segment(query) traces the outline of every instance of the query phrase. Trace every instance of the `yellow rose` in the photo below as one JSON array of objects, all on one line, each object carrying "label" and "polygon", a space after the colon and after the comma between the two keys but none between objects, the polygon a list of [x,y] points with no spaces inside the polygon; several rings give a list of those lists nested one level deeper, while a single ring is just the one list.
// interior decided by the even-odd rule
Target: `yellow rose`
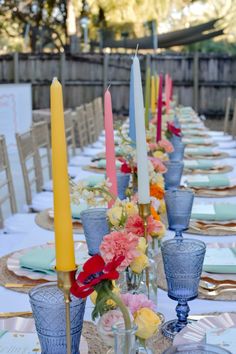
[{"label": "yellow rose", "polygon": [[140,237],[139,240],[138,247],[137,245],[137,250],[142,253],[145,254],[147,247],[147,243],[144,237]]},{"label": "yellow rose", "polygon": [[107,211],[107,215],[109,219],[109,222],[114,226],[119,226],[123,215],[123,211],[122,207],[115,206],[113,207]]},{"label": "yellow rose", "polygon": [[125,205],[126,212],[128,217],[131,216],[132,216],[138,213],[138,209],[136,205],[135,204],[131,202],[127,202]]},{"label": "yellow rose", "polygon": [[139,274],[147,267],[149,266],[149,263],[148,258],[145,254],[141,254],[141,255],[137,257],[131,262],[130,267],[133,272]]},{"label": "yellow rose", "polygon": [[[97,293],[95,290],[90,296],[90,298],[93,304],[94,304],[95,306],[97,297]],[[118,307],[117,306],[115,302],[112,300],[110,299],[106,301],[106,303],[109,307],[114,308]],[[114,284],[116,283],[112,281],[114,287],[113,288],[112,292],[117,295],[121,294],[120,293],[120,288]]]},{"label": "yellow rose", "polygon": [[148,308],[141,308],[141,309],[135,312],[133,316],[134,316],[134,323],[137,325],[138,329],[135,335],[143,339],[147,339],[153,336],[156,332],[161,322],[159,317],[155,312]]},{"label": "yellow rose", "polygon": [[158,210],[160,214],[165,214],[166,212],[166,207],[164,199],[163,199],[159,201],[160,203]]},{"label": "yellow rose", "polygon": [[166,159],[165,155],[166,154],[161,151],[155,151],[153,154],[153,156],[162,160],[165,160]]}]

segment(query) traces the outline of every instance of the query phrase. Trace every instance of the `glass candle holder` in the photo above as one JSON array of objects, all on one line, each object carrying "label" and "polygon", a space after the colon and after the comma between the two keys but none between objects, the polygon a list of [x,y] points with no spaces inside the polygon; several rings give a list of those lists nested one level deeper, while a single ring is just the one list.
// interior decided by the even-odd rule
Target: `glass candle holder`
[{"label": "glass candle holder", "polygon": [[174,150],[173,152],[168,154],[170,160],[173,161],[173,160],[178,161],[182,161],[184,157],[184,155],[185,145],[181,142],[179,142],[174,145]]},{"label": "glass candle holder", "polygon": [[88,248],[89,255],[94,255],[99,253],[99,248],[104,236],[110,232],[109,225],[107,219],[107,208],[91,208],[81,212],[81,220],[83,225],[84,233],[86,241]]},{"label": "glass candle holder", "polygon": [[175,189],[179,187],[183,171],[184,165],[185,164],[181,161],[166,161],[164,163],[167,168],[167,172],[163,175],[164,177],[165,184],[165,188],[166,190],[171,189]]},{"label": "glass candle holder", "polygon": [[128,173],[124,173],[118,172],[117,175],[117,180],[118,196],[120,200],[122,200],[126,199],[126,191],[129,185],[130,179],[130,174]]},{"label": "glass candle holder", "polygon": [[[66,312],[63,292],[58,288],[57,283],[52,282],[34,287],[29,293],[29,297],[36,328],[40,343],[42,354],[66,354]],[[71,347],[72,354],[79,354],[79,347],[86,301],[82,299],[71,296],[70,308],[71,330],[71,339],[72,349]]]},{"label": "glass candle holder", "polygon": [[199,240],[187,239],[181,238],[183,239],[174,239],[163,242],[161,249],[168,290],[168,297],[179,302],[176,307],[177,320],[172,320],[165,323],[162,328],[162,331],[165,336],[172,338],[181,330],[186,326],[189,310],[188,301],[196,298],[198,294],[198,289],[206,248],[205,243]]},{"label": "glass candle holder", "polygon": [[165,192],[165,199],[169,229],[176,231],[175,237],[182,237],[182,232],[188,228],[191,215],[193,202],[194,198],[194,193],[189,190],[177,190],[172,189]]}]

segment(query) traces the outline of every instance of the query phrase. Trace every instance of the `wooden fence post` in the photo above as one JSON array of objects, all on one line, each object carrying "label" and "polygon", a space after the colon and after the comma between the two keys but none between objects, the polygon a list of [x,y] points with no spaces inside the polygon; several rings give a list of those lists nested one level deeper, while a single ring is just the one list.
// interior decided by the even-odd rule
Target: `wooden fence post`
[{"label": "wooden fence post", "polygon": [[14,79],[14,83],[18,83],[19,81],[19,56],[18,52],[14,52],[13,55],[13,69]]},{"label": "wooden fence post", "polygon": [[109,59],[109,54],[105,53],[103,56],[103,95],[106,89],[107,89],[108,83],[108,75]]},{"label": "wooden fence post", "polygon": [[193,99],[193,104],[195,111],[199,112],[198,111],[199,107],[199,53],[197,52],[194,53],[193,62]]}]

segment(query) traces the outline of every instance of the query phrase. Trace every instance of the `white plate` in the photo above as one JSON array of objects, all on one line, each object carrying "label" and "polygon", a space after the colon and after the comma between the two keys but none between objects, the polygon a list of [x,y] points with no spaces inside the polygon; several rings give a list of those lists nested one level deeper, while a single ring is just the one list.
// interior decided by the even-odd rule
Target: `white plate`
[{"label": "white plate", "polygon": [[[1,319],[0,320],[0,330],[6,330],[11,332],[22,333],[20,334],[27,333],[35,333],[35,340],[38,341],[38,338],[36,334],[34,319],[30,318],[14,317],[15,318]],[[81,335],[80,346],[80,353],[83,354],[87,354],[88,352],[88,345],[86,339],[82,336]],[[35,349],[34,343],[32,343],[32,354],[33,352],[34,347]],[[9,343],[10,346],[14,343]],[[1,338],[0,341],[1,343]]]},{"label": "white plate", "polygon": [[[55,275],[50,275],[32,271],[30,269],[22,268],[21,269],[20,262],[20,257],[30,251],[36,248],[42,248],[55,247],[55,245],[53,244],[43,244],[45,245],[30,247],[32,248],[23,249],[19,251],[16,252],[8,258],[7,263],[7,268],[15,274],[22,277],[26,277],[30,279],[39,280],[41,279],[49,281],[56,281],[57,277],[56,278],[56,272]],[[84,264],[89,257],[88,255],[88,251],[86,243],[81,241],[77,241],[79,242],[75,242],[75,254],[79,257],[76,257],[76,262],[79,266],[80,265]]]},{"label": "white plate", "polygon": [[196,343],[205,343],[205,336],[207,331],[211,329],[215,329],[220,328],[224,329],[234,327],[236,327],[236,314],[224,313],[217,316],[211,316],[203,318],[199,320],[188,325],[175,336],[173,344],[174,346],[180,345],[187,344],[195,342]]}]

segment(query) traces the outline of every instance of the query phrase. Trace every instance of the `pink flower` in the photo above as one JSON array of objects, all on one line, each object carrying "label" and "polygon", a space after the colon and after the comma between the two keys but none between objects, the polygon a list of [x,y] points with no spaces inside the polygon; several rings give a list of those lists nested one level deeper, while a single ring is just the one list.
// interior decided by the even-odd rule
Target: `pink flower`
[{"label": "pink flower", "polygon": [[157,119],[155,116],[154,118],[150,120],[150,124],[156,125],[157,123]]},{"label": "pink flower", "polygon": [[158,149],[158,144],[156,143],[149,143],[149,147],[150,151],[154,151]]},{"label": "pink flower", "polygon": [[150,162],[151,161],[154,168],[155,172],[163,174],[164,173],[168,170],[167,169],[166,167],[160,159],[158,158],[153,157],[149,157]]},{"label": "pink flower", "polygon": [[160,147],[165,150],[166,153],[170,153],[174,151],[174,148],[172,144],[168,141],[164,139],[160,140],[158,143],[159,147]]},{"label": "pink flower", "polygon": [[112,260],[116,255],[116,257],[120,256],[124,256],[125,258],[124,260],[118,268],[119,272],[123,270],[133,261],[133,259],[139,255],[139,253],[136,249],[139,242],[139,238],[134,234],[126,231],[116,231],[112,232],[104,237],[102,242],[100,246],[100,251],[102,256],[106,263]]},{"label": "pink flower", "polygon": [[[125,227],[126,231],[129,233],[135,234],[136,235],[140,237],[144,236],[144,226],[143,219],[138,215],[134,215],[136,216],[130,216],[127,220]],[[162,223],[161,223],[153,218],[153,216],[149,216],[148,219],[148,224],[147,228],[148,234],[149,235],[155,234],[161,231],[162,227]]]},{"label": "pink flower", "polygon": [[124,294],[121,294],[121,298],[126,306],[128,307],[132,315],[137,311],[141,309],[142,308],[148,308],[155,311],[156,309],[156,307],[153,301],[149,300],[146,295],[142,294],[133,294],[128,293]]}]

